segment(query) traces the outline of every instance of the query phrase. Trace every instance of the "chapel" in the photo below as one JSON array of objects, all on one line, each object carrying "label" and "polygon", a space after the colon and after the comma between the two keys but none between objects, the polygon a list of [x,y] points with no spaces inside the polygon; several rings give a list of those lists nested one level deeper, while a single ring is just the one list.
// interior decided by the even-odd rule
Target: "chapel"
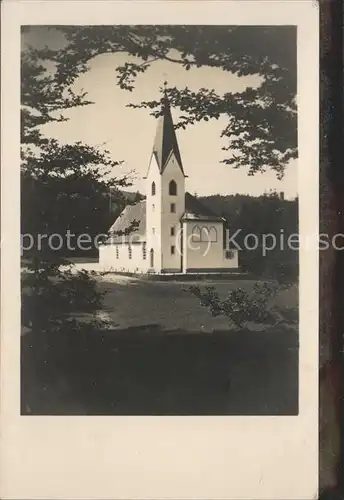
[{"label": "chapel", "polygon": [[158,120],[156,134],[145,180],[146,186],[146,196],[144,200],[126,206],[109,230],[109,237],[99,248],[99,263],[104,268],[110,268],[115,271],[137,273],[206,273],[231,271],[238,268],[238,250],[227,248],[228,232],[225,219],[214,213],[194,196],[185,190],[186,175],[172,117],[170,104],[166,95],[163,97],[161,114]]}]

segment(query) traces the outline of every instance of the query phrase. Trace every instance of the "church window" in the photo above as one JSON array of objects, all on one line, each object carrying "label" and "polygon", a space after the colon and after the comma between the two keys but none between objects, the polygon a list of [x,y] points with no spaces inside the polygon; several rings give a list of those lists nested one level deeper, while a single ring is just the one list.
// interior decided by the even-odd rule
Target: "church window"
[{"label": "church window", "polygon": [[201,241],[201,231],[200,227],[196,225],[196,226],[193,227],[192,232],[192,241],[197,242]]},{"label": "church window", "polygon": [[156,193],[156,187],[155,182],[153,182],[151,188],[151,194],[154,196]]},{"label": "church window", "polygon": [[143,260],[146,260],[146,254],[147,256],[146,249],[146,243],[143,243],[142,248],[142,256]]},{"label": "church window", "polygon": [[152,207],[152,211],[155,212],[155,204],[153,204]]},{"label": "church window", "polygon": [[176,211],[176,207],[175,203],[171,203],[170,208],[171,213],[175,213]]},{"label": "church window", "polygon": [[176,196],[177,194],[177,185],[175,181],[173,180],[171,180],[169,184],[169,195]]},{"label": "church window", "polygon": [[209,231],[207,227],[203,226],[201,230],[200,241],[205,242],[210,242],[210,236]]},{"label": "church window", "polygon": [[213,225],[209,230],[209,241],[212,242],[217,242],[217,231],[215,227]]},{"label": "church window", "polygon": [[201,236],[200,240],[203,242],[217,242],[217,232],[215,227],[213,226],[209,228],[205,226],[203,226],[201,232]]},{"label": "church window", "polygon": [[152,234],[155,235],[155,227],[153,227],[152,230]]},{"label": "church window", "polygon": [[119,259],[119,248],[120,247],[116,246],[116,259]]},{"label": "church window", "polygon": [[171,255],[174,255],[175,253],[175,247],[173,244],[171,247]]},{"label": "church window", "polygon": [[130,245],[128,247],[128,253],[129,259],[132,259],[132,249]]},{"label": "church window", "polygon": [[171,226],[170,233],[171,236],[174,236],[175,234],[175,226]]}]

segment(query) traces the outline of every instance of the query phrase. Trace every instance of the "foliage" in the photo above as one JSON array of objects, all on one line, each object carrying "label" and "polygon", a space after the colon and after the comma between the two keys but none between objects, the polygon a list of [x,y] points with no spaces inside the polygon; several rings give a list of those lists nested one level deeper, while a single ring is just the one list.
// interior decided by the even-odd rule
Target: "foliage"
[{"label": "foliage", "polygon": [[[56,116],[57,111],[85,104],[84,95],[77,95],[67,86],[59,83],[36,51],[28,50],[22,53],[21,101],[22,105],[21,138],[21,181],[22,215],[21,226],[22,234],[30,234],[35,245],[25,255],[27,270],[23,272],[22,289],[22,324],[37,332],[81,331],[105,324],[96,320],[96,311],[101,308],[102,296],[98,291],[94,277],[85,271],[77,272],[70,267],[65,267],[60,255],[45,244],[42,249],[37,247],[37,237],[54,233],[63,237],[68,230],[72,233],[93,235],[101,230],[108,230],[108,219],[104,218],[105,206],[109,204],[108,197],[109,190],[120,193],[120,188],[128,185],[128,179],[122,176],[114,177],[114,171],[121,163],[111,159],[108,152],[95,147],[79,143],[64,145],[43,136],[40,126],[51,121],[64,121],[63,115]],[[87,315],[87,323],[77,318],[76,314]]]},{"label": "foliage", "polygon": [[39,128],[45,124],[54,121],[64,121],[65,117],[61,113],[57,115],[59,111],[89,104],[91,102],[86,100],[86,93],[77,94],[67,85],[58,82],[54,77],[54,73],[51,66],[47,66],[46,62],[52,56],[53,51],[46,49],[44,59],[38,51],[32,50],[22,51],[21,58],[21,140],[22,144],[33,144],[38,146],[47,142]]},{"label": "foliage", "polygon": [[[55,140],[51,139],[41,145],[39,152],[34,153],[30,150],[26,151],[22,161],[22,209],[21,226],[22,234],[43,235],[58,234],[65,238],[66,233],[73,234],[75,239],[70,247],[75,249],[73,255],[84,251],[75,247],[76,239],[86,234],[90,236],[90,250],[94,250],[94,238],[101,233],[105,236],[113,220],[109,208],[109,189],[113,199],[124,202],[121,188],[130,184],[127,176],[115,177],[113,173],[121,163],[111,159],[108,151],[102,151],[81,143],[62,145]],[[66,253],[66,239],[62,250]]]},{"label": "foliage", "polygon": [[[51,27],[64,33],[64,46],[58,50],[45,49],[39,52],[40,57],[51,61],[56,71],[53,89],[59,98],[61,89],[70,88],[79,75],[88,71],[90,60],[101,54],[112,53],[126,53],[132,57],[116,67],[118,85],[123,89],[132,91],[138,78],[157,62],[163,60],[182,67],[187,71],[203,67],[217,68],[237,76],[257,75],[257,84],[239,92],[227,92],[221,96],[212,89],[202,88],[196,89],[170,87],[165,90],[173,105],[183,113],[177,127],[183,127],[204,120],[226,118],[227,123],[222,132],[224,143],[223,150],[228,153],[223,161],[235,168],[246,167],[250,176],[269,167],[281,178],[289,161],[297,156],[296,62],[296,28],[291,26],[153,26],[121,26],[75,26]],[[151,101],[138,104],[132,103],[128,106],[149,108],[157,116],[160,111],[160,101]],[[85,93],[71,96],[71,102],[87,104]]]},{"label": "foliage", "polygon": [[[21,234],[31,234],[37,242],[37,235],[48,235],[57,234],[63,236],[63,245],[61,252],[65,255],[72,253],[66,247],[66,233],[72,234],[76,241],[78,237],[87,234],[91,241],[88,246],[93,254],[95,250],[94,238],[98,235],[104,234],[104,238],[113,220],[113,215],[110,208],[110,198],[122,208],[128,203],[121,190],[131,184],[131,176],[120,174],[120,168],[123,162],[114,160],[110,156],[110,152],[98,146],[85,145],[80,142],[69,144],[61,144],[56,140],[43,136],[41,126],[52,121],[62,121],[66,120],[62,112],[72,107],[89,104],[83,92],[79,95],[73,92],[69,85],[59,82],[55,77],[49,59],[54,52],[47,49],[44,55],[35,49],[22,51],[21,101],[22,105],[21,128],[21,191],[22,195],[21,212]],[[73,241],[73,255],[85,254],[86,250],[78,249]],[[134,228],[137,221],[133,221],[130,231]]]},{"label": "foliage", "polygon": [[[22,285],[24,292],[22,298],[22,324],[36,332],[56,333],[65,330],[74,332],[101,326],[107,326],[105,322],[97,319],[96,314],[101,306],[103,294],[97,291],[92,274],[85,271],[74,271],[72,266],[60,259],[56,259],[51,255],[40,255],[30,261],[23,276]],[[86,317],[87,321],[77,321],[76,316],[79,312]]]},{"label": "foliage", "polygon": [[228,317],[229,322],[240,328],[244,327],[248,322],[267,323],[276,323],[276,313],[269,307],[269,302],[281,288],[275,283],[264,282],[255,284],[251,293],[239,288],[230,291],[227,297],[223,300],[220,299],[219,295],[214,286],[208,284],[203,291],[199,286],[192,286],[188,288],[189,292],[199,299],[202,306],[206,307],[213,316],[223,315]]}]

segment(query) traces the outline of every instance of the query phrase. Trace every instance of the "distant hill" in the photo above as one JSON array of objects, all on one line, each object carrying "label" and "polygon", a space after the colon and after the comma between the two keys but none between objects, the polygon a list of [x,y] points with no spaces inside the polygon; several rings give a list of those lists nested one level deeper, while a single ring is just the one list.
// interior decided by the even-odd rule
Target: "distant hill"
[{"label": "distant hill", "polygon": [[133,192],[123,190],[117,191],[119,190],[111,190],[111,214],[114,216],[118,216],[120,212],[124,209],[125,206],[129,204],[133,204],[146,198],[139,191]]},{"label": "distant hill", "polygon": [[[246,211],[251,217],[258,211],[258,213],[262,214],[266,206],[270,211],[270,218],[272,217],[271,210],[272,209],[280,211],[292,210],[298,207],[298,200],[285,200],[283,195],[274,192],[258,196],[252,196],[244,194],[226,195],[219,195],[199,196],[198,199],[205,205],[209,207],[212,211],[221,216],[225,217],[228,222],[233,223],[244,216]],[[297,210],[295,214],[297,217]]]},{"label": "distant hill", "polygon": [[129,201],[129,202],[133,202],[145,199],[147,197],[138,191],[134,192],[126,191],[121,190],[123,191],[121,191],[125,199]]}]

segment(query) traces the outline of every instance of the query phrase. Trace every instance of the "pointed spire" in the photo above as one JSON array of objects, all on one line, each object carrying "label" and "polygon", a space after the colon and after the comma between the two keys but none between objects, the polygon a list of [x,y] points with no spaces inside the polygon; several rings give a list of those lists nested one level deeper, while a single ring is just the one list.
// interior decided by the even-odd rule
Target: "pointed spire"
[{"label": "pointed spire", "polygon": [[164,85],[163,96],[161,100],[162,106],[161,114],[158,120],[157,130],[153,148],[153,152],[159,167],[160,172],[162,173],[171,154],[174,153],[182,171],[184,173],[179,149],[175,131],[169,102],[167,94],[167,83],[165,80]]}]

